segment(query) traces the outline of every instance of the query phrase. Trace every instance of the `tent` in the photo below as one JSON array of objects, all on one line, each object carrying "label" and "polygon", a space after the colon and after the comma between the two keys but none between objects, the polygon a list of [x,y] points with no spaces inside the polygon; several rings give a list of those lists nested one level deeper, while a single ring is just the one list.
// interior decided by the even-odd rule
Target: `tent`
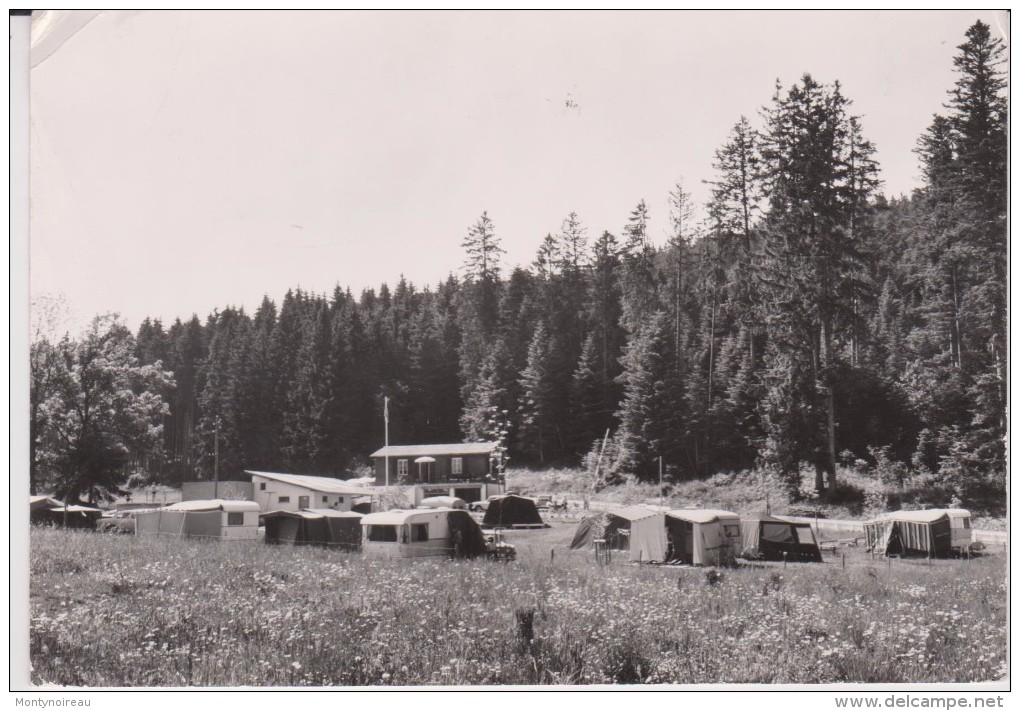
[{"label": "tent", "polygon": [[363,549],[366,555],[373,557],[406,558],[435,556],[470,557],[484,554],[486,550],[485,540],[480,528],[467,511],[445,508],[432,509],[394,510],[367,515],[361,518]]},{"label": "tent", "polygon": [[260,509],[257,503],[252,501],[231,501],[215,499],[207,500],[182,501],[153,511],[135,513],[136,535],[169,535],[179,537],[193,537],[210,539],[255,540],[258,536],[258,518]]},{"label": "tent", "polygon": [[491,498],[482,523],[486,526],[501,527],[528,526],[545,526],[533,499],[511,494]]},{"label": "tent", "polygon": [[864,524],[868,549],[887,555],[946,557],[952,553],[954,547],[961,548],[970,545],[969,512],[961,509],[934,509],[922,511],[901,511],[885,514]]},{"label": "tent", "polygon": [[94,529],[102,514],[101,509],[74,504],[67,504],[54,498],[45,496],[30,496],[30,523],[35,525],[64,526],[72,528]]},{"label": "tent", "polygon": [[575,550],[593,547],[595,540],[604,540],[608,548],[614,550],[630,550],[631,522],[655,515],[656,511],[643,507],[614,507],[603,512],[583,519],[578,525],[569,548]]},{"label": "tent", "polygon": [[743,537],[742,557],[749,558],[778,561],[784,560],[806,562],[822,562],[821,553],[809,523],[797,521],[783,517],[760,513],[746,516],[741,521]]},{"label": "tent", "polygon": [[450,508],[458,510],[468,510],[468,505],[463,499],[452,496],[436,496],[422,499],[418,508]]},{"label": "tent", "polygon": [[673,562],[694,565],[727,565],[733,562],[740,539],[740,520],[738,515],[727,511],[707,509],[674,509],[664,512],[659,512],[632,522],[630,554],[631,561],[646,562]]},{"label": "tent", "polygon": [[350,550],[361,546],[361,524],[362,514],[354,512],[329,509],[305,509],[298,511],[275,511],[264,513],[263,518],[265,525],[265,540],[267,544],[313,545],[327,546]]}]

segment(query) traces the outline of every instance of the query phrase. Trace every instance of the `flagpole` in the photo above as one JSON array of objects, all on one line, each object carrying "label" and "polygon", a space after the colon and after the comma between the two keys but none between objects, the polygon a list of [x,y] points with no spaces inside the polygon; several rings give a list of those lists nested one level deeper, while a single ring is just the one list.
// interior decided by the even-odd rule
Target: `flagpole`
[{"label": "flagpole", "polygon": [[385,486],[386,496],[389,496],[389,451],[388,453],[389,441],[388,433],[389,421],[388,406],[389,398],[384,396],[384,418],[385,428],[384,441],[385,463]]}]

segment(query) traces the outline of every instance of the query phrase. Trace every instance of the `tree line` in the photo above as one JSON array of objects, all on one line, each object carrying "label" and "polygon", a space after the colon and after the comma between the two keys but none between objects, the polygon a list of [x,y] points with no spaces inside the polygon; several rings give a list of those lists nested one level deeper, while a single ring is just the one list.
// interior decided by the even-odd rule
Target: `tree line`
[{"label": "tree line", "polygon": [[253,314],[231,307],[168,325],[147,318],[134,335],[115,320],[98,319],[83,337],[32,342],[32,485],[71,495],[102,496],[122,486],[128,473],[167,483],[212,476],[216,447],[221,478],[231,478],[250,468],[344,476],[382,444],[384,397],[390,401],[390,441],[394,444],[500,439],[516,465],[576,465],[602,447],[609,477],[658,481],[660,462],[667,480],[678,481],[756,467],[775,472],[796,491],[803,466],[813,470],[817,493],[832,496],[839,462],[891,462],[966,501],[1002,501],[1005,489],[1007,120],[1003,46],[980,21],[969,28],[954,60],[956,79],[941,113],[916,143],[924,184],[909,197],[883,197],[874,148],[839,81],[824,84],[808,74],[787,87],[778,81],[772,99],[753,119],[741,116],[715,154],[710,202],[697,207],[682,180],[671,191],[667,244],[651,243],[651,215],[642,199],[616,230],[590,231],[574,211],[540,241],[533,263],[506,271],[497,224],[486,212],[465,232],[463,271],[434,286],[419,287],[405,279],[355,294],[338,286],[330,295],[290,290],[278,305],[267,297]]}]

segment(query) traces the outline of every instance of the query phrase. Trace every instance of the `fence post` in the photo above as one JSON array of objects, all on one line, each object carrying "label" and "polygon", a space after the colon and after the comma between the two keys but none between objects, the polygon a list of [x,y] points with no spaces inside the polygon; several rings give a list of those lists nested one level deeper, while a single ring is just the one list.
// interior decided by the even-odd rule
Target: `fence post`
[{"label": "fence post", "polygon": [[783,553],[783,565],[784,569],[786,568],[787,564],[788,553],[785,550]]},{"label": "fence post", "polygon": [[555,552],[554,548],[550,548],[550,563],[554,563],[555,553]]},{"label": "fence post", "polygon": [[841,554],[842,560],[842,567],[845,571],[845,552]]}]

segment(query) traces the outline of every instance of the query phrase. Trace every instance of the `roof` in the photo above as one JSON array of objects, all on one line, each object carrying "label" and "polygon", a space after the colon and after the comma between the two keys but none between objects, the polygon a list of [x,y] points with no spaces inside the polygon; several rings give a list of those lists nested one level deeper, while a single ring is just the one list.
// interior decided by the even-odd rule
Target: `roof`
[{"label": "roof", "polygon": [[466,501],[458,497],[446,496],[437,496],[433,497],[427,497],[422,499],[419,506],[429,508],[449,508],[466,507]]},{"label": "roof", "polygon": [[434,509],[402,510],[396,509],[384,512],[379,512],[365,515],[362,519],[362,525],[401,525],[408,522],[412,517],[419,516],[429,516],[437,513],[452,512],[455,510],[448,508],[436,508]]},{"label": "roof", "polygon": [[52,497],[44,496],[29,496],[30,509],[44,508],[50,506],[58,506],[63,507],[64,503]]},{"label": "roof", "polygon": [[739,519],[740,517],[736,514],[728,511],[709,509],[673,509],[666,512],[667,516],[699,524],[710,523],[722,519]]},{"label": "roof", "polygon": [[193,511],[197,512],[214,511],[220,510],[230,512],[260,511],[260,507],[256,502],[250,501],[238,501],[230,500],[215,499],[211,500],[193,500],[180,502],[163,507],[162,511]]},{"label": "roof", "polygon": [[605,513],[631,521],[633,521],[655,515],[659,512],[652,509],[640,506],[623,506],[619,507],[613,507],[606,510]]},{"label": "roof", "polygon": [[782,523],[799,527],[810,527],[810,523],[797,520],[787,517],[762,513],[758,512],[744,515],[739,518],[745,521],[756,521],[768,523]]},{"label": "roof", "polygon": [[891,512],[879,515],[871,522],[884,521],[904,521],[926,523],[931,523],[951,515],[958,516],[965,515],[969,515],[969,512],[964,514],[958,513],[964,510],[929,509],[931,510],[901,511]]},{"label": "roof", "polygon": [[69,505],[65,506],[62,504],[59,506],[54,506],[49,508],[48,510],[56,512],[66,511],[69,512],[101,512],[101,509],[97,508],[78,505]]},{"label": "roof", "polygon": [[246,474],[252,475],[295,486],[306,488],[315,491],[330,494],[359,495],[372,495],[376,492],[369,488],[356,486],[339,479],[326,477],[253,471],[245,470]]},{"label": "roof", "polygon": [[497,447],[497,442],[476,442],[474,443],[464,443],[390,446],[381,448],[369,456],[373,458],[386,457],[408,457],[458,455],[490,455]]},{"label": "roof", "polygon": [[340,511],[332,509],[303,509],[299,511],[289,511],[279,510],[267,512],[263,515],[268,518],[280,517],[289,518],[300,518],[312,520],[327,518],[356,519],[362,518],[363,514],[350,511]]}]

